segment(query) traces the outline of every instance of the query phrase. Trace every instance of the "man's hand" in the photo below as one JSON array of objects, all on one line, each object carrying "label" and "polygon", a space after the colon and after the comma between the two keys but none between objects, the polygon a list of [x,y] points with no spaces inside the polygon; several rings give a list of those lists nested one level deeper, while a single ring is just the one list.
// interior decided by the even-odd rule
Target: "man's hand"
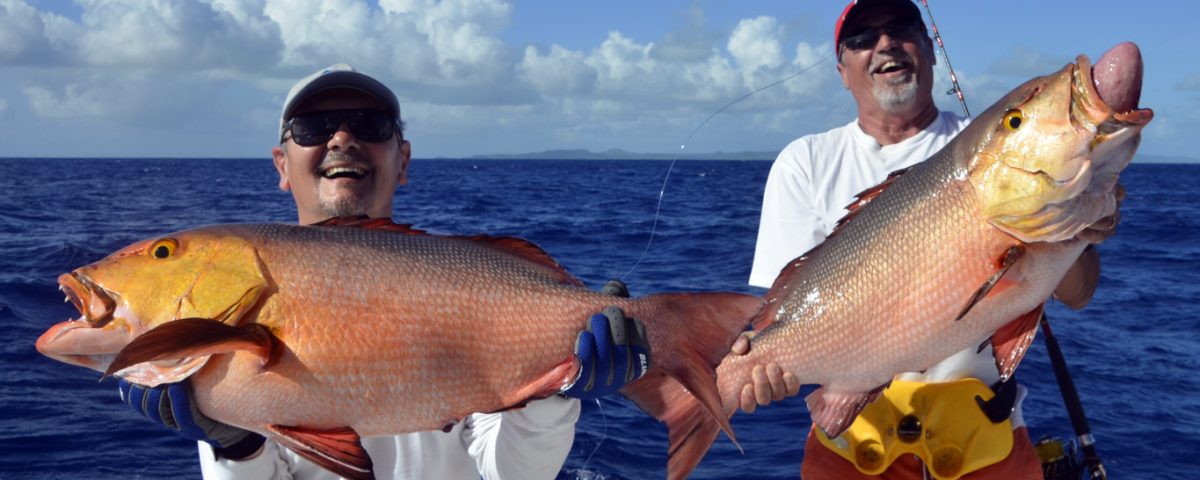
[{"label": "man's hand", "polygon": [[[572,384],[564,387],[562,393],[567,396],[585,400],[594,399],[614,393],[627,384],[643,376],[647,371],[650,360],[650,350],[644,326],[640,321],[626,316],[621,308],[610,306],[590,318],[587,328],[578,334],[574,353],[581,365],[580,374]],[[614,280],[604,286],[603,293],[628,298],[628,291],[621,282]]]},{"label": "man's hand", "polygon": [[[774,401],[778,401],[798,394],[801,386],[797,377],[790,372],[785,372],[778,364],[771,362],[765,366],[757,365],[752,369],[752,379],[753,385],[745,385],[739,395],[740,408],[747,413],[753,413],[758,406],[765,406]],[[736,355],[746,355],[750,351],[753,332],[746,332],[738,337],[731,348],[731,352]]]},{"label": "man's hand", "polygon": [[235,460],[243,460],[257,453],[265,439],[262,435],[218,422],[204,415],[198,411],[191,400],[190,391],[186,383],[163,384],[156,387],[146,387],[118,379],[118,386],[122,401],[149,420],[165,427],[185,438],[195,441],[203,441],[211,444],[218,456]]}]

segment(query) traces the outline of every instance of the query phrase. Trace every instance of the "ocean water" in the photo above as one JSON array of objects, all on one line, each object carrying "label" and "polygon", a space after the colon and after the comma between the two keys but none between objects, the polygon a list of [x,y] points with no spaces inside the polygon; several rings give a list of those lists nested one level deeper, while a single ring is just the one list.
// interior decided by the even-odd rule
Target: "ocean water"
[{"label": "ocean water", "polygon": [[[194,445],[141,419],[119,402],[113,380],[97,383],[98,373],[46,359],[34,350],[34,340],[50,325],[78,314],[57,289],[55,277],[146,237],[206,224],[234,222],[294,221],[290,195],[276,189],[277,179],[268,159],[0,159],[0,226],[0,324],[6,332],[0,352],[0,478],[199,478]],[[609,278],[623,278],[636,296],[660,291],[723,290],[762,293],[746,285],[769,162],[679,161],[669,173],[657,226],[654,213],[670,164],[658,161],[518,161],[416,160],[411,167],[410,184],[396,195],[396,219],[434,231],[522,236],[537,243],[590,286],[597,287]],[[1113,478],[1196,478],[1200,445],[1200,321],[1195,304],[1200,297],[1200,212],[1192,190],[1200,183],[1200,165],[1133,164],[1122,177],[1128,193],[1118,234],[1100,247],[1103,263],[1102,282],[1092,304],[1078,313],[1051,304],[1049,314],[1070,365],[1101,454]],[[559,478],[605,479],[660,478],[665,475],[666,430],[623,398],[585,403],[574,447]],[[801,397],[796,397],[749,415],[736,415],[733,422],[745,454],[721,436],[694,474],[694,478],[797,478],[809,420]],[[1030,390],[1024,411],[1033,436],[1073,436],[1042,342],[1039,337],[1017,375]],[[652,228],[656,230],[653,243],[645,249]]]}]

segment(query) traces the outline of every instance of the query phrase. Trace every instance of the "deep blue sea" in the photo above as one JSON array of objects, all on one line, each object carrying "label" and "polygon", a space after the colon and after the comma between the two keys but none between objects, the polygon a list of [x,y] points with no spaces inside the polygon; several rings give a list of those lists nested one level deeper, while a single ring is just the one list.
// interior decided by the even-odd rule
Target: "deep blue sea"
[{"label": "deep blue sea", "polygon": [[[234,222],[295,222],[291,197],[278,189],[276,173],[268,159],[0,159],[0,251],[0,326],[7,332],[0,353],[0,478],[199,478],[195,445],[144,421],[119,402],[114,381],[97,382],[98,373],[46,359],[34,350],[34,340],[50,325],[78,314],[57,289],[55,277],[146,237],[206,224]],[[660,291],[725,290],[761,293],[747,285],[762,193],[770,162],[678,161],[667,179],[655,239],[642,261],[669,161],[537,161],[415,160],[410,169],[410,184],[396,195],[396,220],[440,232],[516,235],[535,241],[593,288],[610,278],[623,278],[636,296]],[[1103,278],[1092,304],[1079,313],[1051,304],[1049,311],[1110,475],[1114,478],[1196,478],[1200,459],[1200,214],[1195,191],[1200,182],[1200,165],[1133,164],[1122,177],[1128,193],[1118,234],[1101,246]],[[621,398],[585,404],[573,450],[560,477],[592,479],[661,478],[665,473],[666,429]],[[809,419],[801,397],[733,419],[745,455],[722,436],[696,471],[694,478],[797,478]],[[1033,437],[1073,435],[1040,337],[1020,368],[1018,377],[1030,390],[1024,413]]]}]

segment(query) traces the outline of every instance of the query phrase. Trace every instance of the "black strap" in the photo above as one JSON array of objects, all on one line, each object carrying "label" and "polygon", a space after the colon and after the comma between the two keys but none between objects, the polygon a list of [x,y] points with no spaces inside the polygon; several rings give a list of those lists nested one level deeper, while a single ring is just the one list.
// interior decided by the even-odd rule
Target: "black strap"
[{"label": "black strap", "polygon": [[265,442],[265,437],[251,431],[245,438],[228,447],[214,447],[213,451],[216,459],[224,458],[235,461],[243,460],[257,452]]},{"label": "black strap", "polygon": [[1014,375],[1006,380],[1001,381],[991,387],[995,394],[992,399],[986,401],[981,397],[977,395],[975,397],[976,402],[987,417],[994,423],[1000,423],[1010,418],[1015,406],[1018,392],[1017,383]]}]

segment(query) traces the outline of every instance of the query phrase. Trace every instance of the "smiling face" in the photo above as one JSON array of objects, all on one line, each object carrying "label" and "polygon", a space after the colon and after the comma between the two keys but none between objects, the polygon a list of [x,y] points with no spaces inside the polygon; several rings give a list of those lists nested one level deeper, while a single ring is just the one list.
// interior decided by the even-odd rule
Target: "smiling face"
[{"label": "smiling face", "polygon": [[[932,104],[933,66],[936,62],[931,42],[926,34],[920,29],[892,36],[886,33],[887,28],[874,44],[860,49],[844,48],[845,42],[839,48],[839,61],[837,68],[846,88],[850,90],[859,106],[860,112],[899,115],[909,114],[916,115]],[[889,6],[876,6],[857,13],[853,21],[845,26],[843,38],[851,37],[859,33],[905,20],[899,11]]]},{"label": "smiling face", "polygon": [[[392,213],[392,201],[396,186],[406,184],[406,171],[410,155],[410,144],[397,136],[378,142],[369,142],[356,138],[344,123],[328,141],[310,146],[298,145],[289,133],[285,145],[273,149],[274,162],[280,177],[280,188],[293,194],[300,224],[312,224],[332,217],[363,215],[374,217],[390,217]],[[295,108],[295,115],[334,110],[357,109],[386,109],[383,103],[374,97],[353,89],[333,89],[318,93]]]}]

